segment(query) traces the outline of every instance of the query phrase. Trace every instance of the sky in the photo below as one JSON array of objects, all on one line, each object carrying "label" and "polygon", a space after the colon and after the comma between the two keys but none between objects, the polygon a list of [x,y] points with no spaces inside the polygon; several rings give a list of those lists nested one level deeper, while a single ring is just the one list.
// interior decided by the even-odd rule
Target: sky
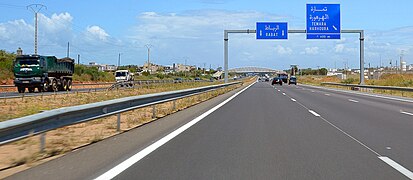
[{"label": "sky", "polygon": [[[169,65],[177,63],[216,68],[223,65],[223,31],[231,29],[255,29],[256,22],[288,22],[288,29],[306,29],[306,3],[339,3],[341,10],[341,29],[345,30],[360,29],[365,31],[365,66],[389,66],[390,61],[394,63],[400,60],[400,55],[409,64],[413,64],[413,17],[412,13],[413,1],[409,0],[385,1],[364,0],[306,1],[301,0],[287,1],[269,1],[257,0],[253,1],[225,0],[180,0],[172,1],[150,0],[125,0],[121,1],[99,0],[75,0],[67,1],[45,0],[0,0],[0,49],[14,53],[18,47],[22,48],[25,54],[34,54],[34,13],[26,7],[31,4],[44,4],[47,8],[40,9],[38,25],[38,54],[65,57],[67,53],[67,44],[70,43],[70,57],[76,59],[79,53],[81,63],[86,64],[93,61],[102,64],[116,64],[121,53],[121,65],[135,64],[140,65],[147,61],[148,51],[145,45],[150,44],[150,60],[156,64]],[[342,34],[341,40],[307,40],[305,34],[289,34],[288,40],[257,40],[254,34],[229,34],[229,68],[251,66],[278,69],[288,69],[291,64],[296,64],[303,68],[342,68],[347,64],[352,68],[359,68],[359,38],[357,34]]]}]

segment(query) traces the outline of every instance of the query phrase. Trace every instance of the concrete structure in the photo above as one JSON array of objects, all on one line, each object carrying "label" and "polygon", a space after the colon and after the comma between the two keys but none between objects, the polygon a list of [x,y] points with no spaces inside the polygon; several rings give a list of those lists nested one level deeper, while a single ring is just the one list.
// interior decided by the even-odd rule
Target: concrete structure
[{"label": "concrete structure", "polygon": [[284,71],[271,69],[270,68],[254,67],[240,67],[242,68],[238,68],[230,69],[229,71],[230,73],[245,74],[251,73],[258,74],[270,74],[285,73]]}]

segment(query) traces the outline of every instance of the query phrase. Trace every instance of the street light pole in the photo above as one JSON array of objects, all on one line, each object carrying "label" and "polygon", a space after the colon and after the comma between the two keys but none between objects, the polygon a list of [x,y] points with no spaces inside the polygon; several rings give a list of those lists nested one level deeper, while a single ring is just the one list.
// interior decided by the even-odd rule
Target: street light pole
[{"label": "street light pole", "polygon": [[38,11],[39,13],[42,8],[48,9],[47,8],[47,7],[41,4],[32,4],[30,5],[25,8],[30,9],[34,12],[35,16],[35,26],[34,43],[34,54],[37,55],[37,45],[38,41],[37,37],[38,33]]}]

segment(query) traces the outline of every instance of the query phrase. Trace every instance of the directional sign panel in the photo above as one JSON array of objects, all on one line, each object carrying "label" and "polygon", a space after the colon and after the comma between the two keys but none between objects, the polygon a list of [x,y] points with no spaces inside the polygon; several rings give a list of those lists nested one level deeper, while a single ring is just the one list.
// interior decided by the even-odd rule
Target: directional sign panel
[{"label": "directional sign panel", "polygon": [[307,32],[307,39],[340,39],[341,27],[340,8],[340,4],[307,4],[306,22],[307,24],[306,30]]},{"label": "directional sign panel", "polygon": [[286,22],[257,22],[256,25],[256,39],[288,39],[288,27]]}]

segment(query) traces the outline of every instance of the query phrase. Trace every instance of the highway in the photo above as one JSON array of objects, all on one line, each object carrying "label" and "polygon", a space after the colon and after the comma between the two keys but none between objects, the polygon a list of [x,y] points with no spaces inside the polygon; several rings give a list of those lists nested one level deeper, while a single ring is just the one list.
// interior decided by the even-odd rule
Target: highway
[{"label": "highway", "polygon": [[387,179],[413,179],[413,144],[411,140],[413,136],[413,99],[376,96],[333,90],[302,85],[294,85],[272,86],[268,83],[258,82],[250,87],[223,95],[212,100],[192,107],[136,129],[80,149],[59,158],[14,175],[9,179],[92,179],[96,178],[133,179]]}]

